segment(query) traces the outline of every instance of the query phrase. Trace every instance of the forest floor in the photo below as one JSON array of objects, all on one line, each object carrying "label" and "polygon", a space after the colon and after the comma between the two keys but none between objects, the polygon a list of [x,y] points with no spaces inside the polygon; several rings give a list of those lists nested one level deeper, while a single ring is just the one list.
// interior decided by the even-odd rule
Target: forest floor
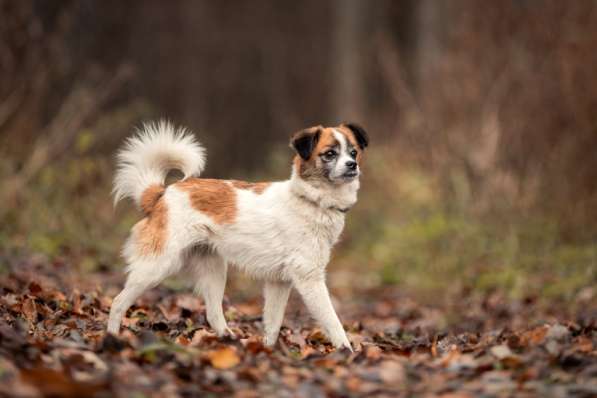
[{"label": "forest floor", "polygon": [[297,297],[291,299],[278,345],[271,350],[261,344],[260,298],[225,301],[226,317],[237,338],[217,339],[207,326],[202,302],[190,292],[161,287],[148,292],[129,310],[120,336],[106,335],[105,328],[111,299],[122,283],[123,275],[109,272],[80,275],[70,270],[68,264],[58,261],[49,264],[35,259],[4,259],[5,267],[0,277],[0,396],[37,397],[132,397],[219,396],[252,397],[387,396],[496,397],[519,396],[561,397],[597,397],[597,324],[595,294],[592,288],[578,294],[575,303],[545,303],[538,299],[509,300],[496,293],[461,292],[458,297],[422,304],[394,287],[335,296],[338,311],[347,329],[355,352],[335,351],[309,319]]}]

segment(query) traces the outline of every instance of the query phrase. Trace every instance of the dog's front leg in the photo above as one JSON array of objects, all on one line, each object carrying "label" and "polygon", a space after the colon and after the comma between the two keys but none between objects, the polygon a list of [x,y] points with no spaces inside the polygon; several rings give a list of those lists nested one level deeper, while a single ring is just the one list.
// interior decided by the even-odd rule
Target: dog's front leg
[{"label": "dog's front leg", "polygon": [[272,346],[276,343],[283,318],[291,287],[290,282],[278,282],[266,281],[264,287],[264,307],[263,318],[265,333],[264,343],[268,346]]},{"label": "dog's front leg", "polygon": [[337,348],[345,347],[352,351],[352,348],[341,323],[333,307],[325,281],[323,276],[315,277],[298,277],[293,279],[293,285],[302,297],[304,302],[311,314],[323,329],[332,343]]}]

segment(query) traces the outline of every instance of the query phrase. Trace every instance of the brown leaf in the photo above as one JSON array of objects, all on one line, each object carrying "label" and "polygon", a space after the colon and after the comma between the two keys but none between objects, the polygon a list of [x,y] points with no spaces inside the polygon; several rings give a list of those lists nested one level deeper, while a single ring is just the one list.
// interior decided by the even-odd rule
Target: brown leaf
[{"label": "brown leaf", "polygon": [[535,328],[529,331],[525,331],[521,336],[521,345],[525,346],[530,345],[538,345],[543,343],[549,329],[548,325],[544,325]]},{"label": "brown leaf", "polygon": [[23,301],[22,306],[22,312],[27,320],[32,323],[35,323],[37,320],[37,312],[36,305],[34,299],[30,298],[27,298]]},{"label": "brown leaf", "polygon": [[351,391],[355,392],[359,392],[361,388],[362,382],[358,377],[354,376],[347,378],[346,385],[346,387]]},{"label": "brown leaf", "polygon": [[72,302],[72,307],[71,311],[76,314],[82,314],[82,311],[80,293],[77,289],[74,289],[71,295],[70,299]]},{"label": "brown leaf", "polygon": [[521,365],[522,361],[519,356],[513,353],[508,346],[504,345],[499,345],[491,348],[490,350],[491,354],[499,360],[504,365],[509,368],[513,368],[517,367]]},{"label": "brown leaf", "polygon": [[513,354],[509,347],[505,345],[497,345],[499,346],[495,346],[490,349],[491,354],[495,356],[496,358],[501,360],[502,359],[507,358],[513,356]]},{"label": "brown leaf", "polygon": [[365,339],[364,338],[361,334],[353,333],[347,333],[348,338],[352,345],[354,349],[354,351],[359,352],[363,350],[363,343]]},{"label": "brown leaf", "polygon": [[585,353],[590,353],[593,349],[593,344],[591,339],[585,336],[579,336],[576,340],[575,348],[579,351]]},{"label": "brown leaf", "polygon": [[305,359],[309,358],[311,356],[320,354],[319,351],[316,350],[310,346],[305,345],[301,350],[300,355],[301,353],[300,358],[304,360]]},{"label": "brown leaf", "polygon": [[15,364],[7,359],[0,356],[0,369],[2,373],[0,387],[0,396],[5,397],[21,397],[25,398],[32,397],[36,397],[40,396],[39,390],[32,385],[27,383],[23,383],[19,374],[19,370]]},{"label": "brown leaf", "polygon": [[252,316],[257,316],[261,314],[261,308],[259,305],[250,303],[237,303],[236,307],[238,311],[245,315]]},{"label": "brown leaf", "polygon": [[440,364],[443,366],[447,366],[451,364],[454,361],[458,360],[462,354],[461,354],[456,345],[452,345],[449,349],[449,350],[442,358],[441,356]]},{"label": "brown leaf", "polygon": [[438,355],[438,347],[437,349],[438,337],[436,336],[435,335],[431,346],[431,354],[433,357],[437,357]]},{"label": "brown leaf", "polygon": [[191,341],[186,336],[182,335],[181,335],[176,338],[176,343],[181,345],[186,346],[190,345]]},{"label": "brown leaf", "polygon": [[405,379],[405,373],[404,366],[400,363],[396,361],[387,360],[382,362],[379,366],[379,375],[382,381],[385,383],[392,385],[403,383]]},{"label": "brown leaf", "polygon": [[21,376],[23,381],[34,386],[46,396],[51,397],[88,397],[95,396],[101,388],[100,384],[81,383],[72,379],[62,372],[46,368],[35,368],[33,369],[22,369]]},{"label": "brown leaf", "polygon": [[333,359],[328,356],[329,357],[325,357],[314,360],[313,363],[315,366],[329,369],[333,369],[338,363],[338,361]]},{"label": "brown leaf", "polygon": [[254,367],[246,367],[244,368],[239,370],[239,376],[247,380],[254,382],[258,382],[262,380],[263,376],[262,372],[258,369]]},{"label": "brown leaf", "polygon": [[366,358],[373,361],[377,360],[381,357],[382,351],[378,346],[374,346],[372,345],[366,347],[365,354]]},{"label": "brown leaf", "polygon": [[302,350],[305,346],[306,344],[306,340],[302,334],[298,333],[292,333],[292,332],[286,336],[286,340],[290,343],[297,346]]},{"label": "brown leaf", "polygon": [[308,334],[306,339],[311,342],[316,344],[320,344],[329,342],[328,338],[325,335],[320,329],[315,329]]},{"label": "brown leaf", "polygon": [[29,283],[28,289],[31,294],[36,296],[43,291],[40,285],[34,281],[33,281]]},{"label": "brown leaf", "polygon": [[162,304],[158,304],[157,306],[160,310],[167,321],[171,322],[175,322],[179,320],[181,312],[181,308],[176,305],[176,304],[172,302],[167,306]]},{"label": "brown leaf", "polygon": [[241,342],[244,345],[248,352],[252,354],[256,354],[263,351],[267,352],[271,352],[270,348],[264,346],[261,337],[257,336],[253,336],[247,339],[242,339]]},{"label": "brown leaf", "polygon": [[212,366],[218,369],[228,369],[234,367],[240,363],[240,359],[235,349],[231,347],[225,347],[212,351],[207,354]]},{"label": "brown leaf", "polygon": [[194,347],[203,345],[204,344],[213,341],[217,341],[217,336],[213,333],[205,329],[199,329],[195,331],[191,340],[190,345]]},{"label": "brown leaf", "polygon": [[67,364],[71,372],[73,379],[82,382],[88,382],[96,380],[97,378],[106,374],[108,370],[108,366],[98,355],[93,352],[74,349],[65,349],[60,352],[63,363]]}]

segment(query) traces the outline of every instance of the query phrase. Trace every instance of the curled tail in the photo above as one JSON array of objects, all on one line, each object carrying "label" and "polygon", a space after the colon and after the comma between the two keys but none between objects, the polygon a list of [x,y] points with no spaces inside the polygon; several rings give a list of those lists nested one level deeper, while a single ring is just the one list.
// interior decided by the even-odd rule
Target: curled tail
[{"label": "curled tail", "polygon": [[205,165],[205,151],[190,132],[184,128],[175,128],[171,123],[162,120],[156,123],[147,123],[132,137],[127,140],[124,147],[119,152],[117,156],[117,169],[114,181],[113,194],[115,203],[126,197],[133,199],[135,203],[145,211],[150,213],[150,207],[147,202],[155,202],[151,200],[148,201],[142,196],[149,187],[161,196],[168,172],[173,169],[178,169],[184,174],[184,178],[192,176],[199,176]]}]

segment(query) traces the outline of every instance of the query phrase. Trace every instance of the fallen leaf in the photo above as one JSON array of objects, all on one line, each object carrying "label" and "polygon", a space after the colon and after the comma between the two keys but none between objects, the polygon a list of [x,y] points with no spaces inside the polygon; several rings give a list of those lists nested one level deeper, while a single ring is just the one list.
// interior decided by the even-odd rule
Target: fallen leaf
[{"label": "fallen leaf", "polygon": [[228,369],[234,367],[240,363],[240,359],[235,349],[231,347],[225,347],[212,351],[208,353],[208,357],[213,367],[219,369]]},{"label": "fallen leaf", "polygon": [[37,296],[38,294],[42,292],[42,289],[40,285],[34,281],[31,281],[28,286],[29,292],[33,295]]},{"label": "fallen leaf", "polygon": [[196,329],[191,340],[190,345],[194,347],[199,346],[209,341],[217,341],[217,336],[213,333],[205,329],[198,329],[197,331]]},{"label": "fallen leaf", "polygon": [[499,346],[495,346],[490,349],[491,354],[495,356],[496,358],[501,360],[502,359],[507,358],[513,356],[513,354],[509,347],[505,345],[497,345]]},{"label": "fallen leaf", "polygon": [[377,360],[381,357],[382,351],[378,346],[367,346],[365,350],[365,354],[366,358],[373,361]]},{"label": "fallen leaf", "polygon": [[21,377],[24,382],[30,384],[43,393],[44,396],[51,397],[91,397],[96,395],[101,389],[103,383],[98,384],[94,383],[86,383],[73,380],[64,373],[56,370],[45,368],[34,368],[30,369],[25,369],[21,370]]},{"label": "fallen leaf", "polygon": [[300,359],[304,359],[303,360],[315,355],[319,355],[320,354],[319,351],[316,350],[310,346],[304,346],[301,350],[300,355]]},{"label": "fallen leaf", "polygon": [[253,336],[247,339],[242,339],[241,342],[248,352],[252,354],[256,354],[263,351],[267,352],[271,352],[270,348],[264,346],[261,337],[257,336]]},{"label": "fallen leaf", "polygon": [[513,353],[507,345],[499,345],[491,348],[490,350],[491,354],[499,360],[505,367],[510,368],[515,368],[520,366],[522,362],[519,356]]},{"label": "fallen leaf", "polygon": [[290,343],[297,346],[302,350],[305,346],[307,344],[305,338],[302,334],[298,333],[291,333],[286,336],[286,340]]},{"label": "fallen leaf", "polygon": [[162,304],[158,304],[157,306],[167,321],[172,322],[178,321],[180,319],[181,309],[182,308],[178,307],[175,303],[171,303],[171,304],[167,306]]},{"label": "fallen leaf", "polygon": [[379,371],[379,376],[383,382],[391,385],[400,384],[404,382],[405,378],[405,372],[404,367],[401,363],[394,361],[389,360],[385,360],[379,364],[378,373]]},{"label": "fallen leaf", "polygon": [[23,314],[28,321],[34,324],[37,320],[37,312],[36,305],[34,299],[30,298],[28,298],[23,301],[22,308],[22,310]]},{"label": "fallen leaf", "polygon": [[354,376],[351,377],[350,376],[346,382],[346,387],[350,390],[354,392],[356,392],[360,391],[360,388],[362,384],[362,382],[358,377]]},{"label": "fallen leaf", "polygon": [[593,343],[591,339],[585,336],[578,336],[576,340],[575,348],[579,351],[585,353],[589,353],[594,350],[593,349]]},{"label": "fallen leaf", "polygon": [[324,343],[328,343],[329,341],[326,335],[320,329],[316,329],[314,330],[308,334],[306,340],[311,342],[314,343],[320,344]]},{"label": "fallen leaf", "polygon": [[557,324],[550,327],[549,328],[547,332],[546,337],[548,339],[552,339],[561,342],[568,338],[570,336],[570,332],[568,328],[562,325],[558,324]]},{"label": "fallen leaf", "polygon": [[535,345],[542,344],[547,334],[548,330],[548,326],[544,325],[535,328],[529,331],[522,332],[521,340],[521,344],[525,346],[530,344]]},{"label": "fallen leaf", "polygon": [[72,293],[70,299],[71,303],[72,301],[72,306],[71,311],[76,314],[82,314],[81,302],[80,293],[76,288]]},{"label": "fallen leaf", "polygon": [[445,367],[449,365],[454,361],[456,360],[462,355],[458,349],[459,348],[455,345],[450,346],[450,347],[448,352],[442,356],[440,360],[440,364]]}]

